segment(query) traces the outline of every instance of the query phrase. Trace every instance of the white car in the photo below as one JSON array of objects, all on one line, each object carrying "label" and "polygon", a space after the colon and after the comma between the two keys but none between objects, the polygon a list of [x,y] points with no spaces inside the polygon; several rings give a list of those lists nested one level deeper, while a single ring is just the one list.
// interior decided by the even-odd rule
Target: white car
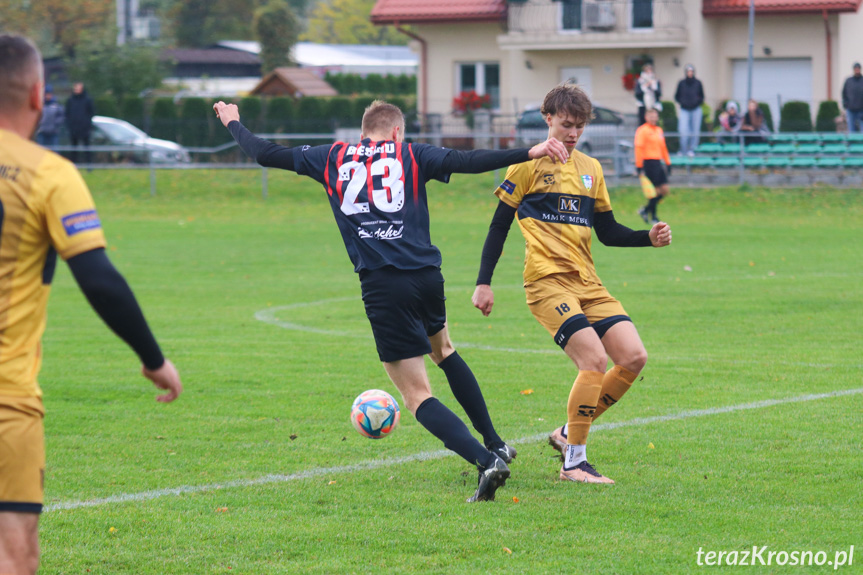
[{"label": "white car", "polygon": [[144,132],[128,122],[119,119],[95,115],[92,119],[91,145],[136,148],[133,150],[112,152],[113,160],[118,161],[129,161],[137,163],[156,163],[160,164],[175,163],[190,163],[190,155],[184,147],[174,142],[150,137]]},{"label": "white car", "polygon": [[[618,140],[629,138],[630,142],[635,131],[629,127],[623,114],[603,107],[593,107],[595,117],[585,129],[575,148],[586,154],[598,154],[602,155],[615,153]],[[544,141],[548,134],[548,127],[539,108],[529,108],[520,114],[515,129],[514,140],[516,146],[529,146]]]}]

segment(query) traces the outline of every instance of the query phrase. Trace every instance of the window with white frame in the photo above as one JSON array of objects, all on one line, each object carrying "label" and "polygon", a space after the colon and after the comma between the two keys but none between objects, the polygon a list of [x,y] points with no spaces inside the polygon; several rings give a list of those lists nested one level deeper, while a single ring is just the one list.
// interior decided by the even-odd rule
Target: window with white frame
[{"label": "window with white frame", "polygon": [[486,94],[490,97],[492,109],[500,109],[500,65],[495,62],[475,62],[473,63],[462,63],[458,64],[457,84],[456,89],[457,94],[469,91],[474,91],[481,96]]},{"label": "window with white frame", "polygon": [[648,29],[653,28],[653,0],[632,0],[632,29]]}]

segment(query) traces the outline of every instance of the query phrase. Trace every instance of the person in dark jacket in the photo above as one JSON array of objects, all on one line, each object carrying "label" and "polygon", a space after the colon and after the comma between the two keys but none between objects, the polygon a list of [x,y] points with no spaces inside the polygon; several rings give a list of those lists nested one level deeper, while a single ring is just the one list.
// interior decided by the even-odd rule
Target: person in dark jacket
[{"label": "person in dark jacket", "polygon": [[702,105],[705,100],[702,82],[696,78],[694,66],[686,64],[685,71],[685,77],[678,84],[674,100],[680,105],[679,125],[680,139],[680,153],[686,155],[693,156],[698,145],[702,119]]},{"label": "person in dark jacket", "polygon": [[849,133],[854,132],[860,132],[863,125],[863,75],[861,75],[861,64],[856,62],[853,66],[853,76],[847,78],[844,84],[842,93],[843,101],[843,106],[846,112],[846,117]]},{"label": "person in dark jacket", "polygon": [[58,146],[59,141],[59,136],[65,121],[65,115],[63,106],[58,102],[54,96],[52,86],[48,83],[45,87],[45,97],[43,110],[37,132],[37,141],[40,145],[48,147]]},{"label": "person in dark jacket", "polygon": [[[73,95],[67,100],[65,110],[66,122],[69,133],[71,146],[77,146],[83,144],[85,151],[85,162],[90,164],[91,156],[89,149],[92,120],[94,113],[94,106],[92,100],[85,90],[83,83],[78,82],[73,85]],[[77,150],[72,152],[71,158],[73,162],[77,162],[78,154]]]}]

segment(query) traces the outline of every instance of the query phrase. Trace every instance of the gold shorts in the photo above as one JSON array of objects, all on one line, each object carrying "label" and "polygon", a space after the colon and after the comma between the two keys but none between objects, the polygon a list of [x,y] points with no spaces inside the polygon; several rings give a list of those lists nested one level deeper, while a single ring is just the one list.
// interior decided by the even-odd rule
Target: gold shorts
[{"label": "gold shorts", "polygon": [[601,338],[611,326],[621,321],[631,321],[621,303],[611,296],[603,285],[594,283],[584,284],[577,273],[561,273],[546,276],[524,285],[528,305],[535,318],[553,337],[556,343],[564,348],[572,334],[582,329],[592,327]]},{"label": "gold shorts", "polygon": [[44,409],[40,397],[22,397],[0,396],[0,512],[8,511],[40,513],[42,509],[45,459],[43,424]]}]

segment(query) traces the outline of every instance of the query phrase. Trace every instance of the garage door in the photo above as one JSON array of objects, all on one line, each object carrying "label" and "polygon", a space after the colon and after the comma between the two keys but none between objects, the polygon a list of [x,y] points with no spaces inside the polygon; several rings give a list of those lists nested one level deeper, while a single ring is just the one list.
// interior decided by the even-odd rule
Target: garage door
[{"label": "garage door", "polygon": [[[808,102],[814,114],[815,110],[812,93],[812,63],[810,58],[778,59],[754,59],[752,82],[752,97],[758,101],[768,103],[774,120],[774,127],[778,129],[781,105],[791,100]],[[747,93],[748,74],[747,59],[733,60],[733,96],[741,105],[744,112]]]}]

